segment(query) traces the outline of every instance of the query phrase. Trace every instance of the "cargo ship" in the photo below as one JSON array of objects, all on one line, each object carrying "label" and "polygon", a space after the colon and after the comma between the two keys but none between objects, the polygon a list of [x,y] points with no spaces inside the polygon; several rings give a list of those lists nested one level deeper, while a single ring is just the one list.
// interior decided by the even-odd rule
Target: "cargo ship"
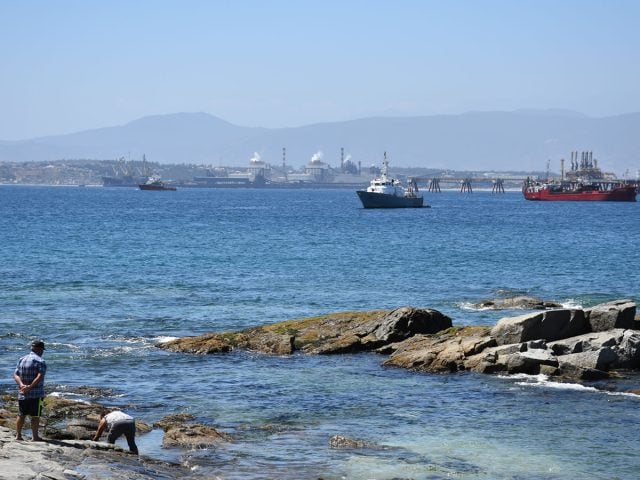
[{"label": "cargo ship", "polygon": [[571,152],[571,168],[565,176],[564,167],[564,158],[561,162],[561,181],[550,180],[547,172],[547,180],[541,181],[527,177],[523,184],[522,191],[525,200],[542,201],[603,201],[632,202],[636,201],[637,185],[614,178],[611,174],[605,174],[598,168],[597,161],[593,159],[592,152],[582,152],[581,159],[578,161],[578,151]]},{"label": "cargo ship", "polygon": [[633,185],[629,185],[619,182],[604,181],[578,182],[562,182],[558,183],[550,182],[538,182],[527,178],[523,186],[523,195],[526,200],[543,201],[608,201],[631,202],[636,201],[637,188]]},{"label": "cargo ship", "polygon": [[356,192],[365,209],[380,208],[419,208],[423,207],[423,196],[419,193],[415,180],[410,180],[407,188],[404,188],[399,180],[390,177],[388,171],[388,162],[385,151],[381,176],[371,180],[370,185],[366,190],[357,190]]},{"label": "cargo ship", "polygon": [[106,176],[102,176],[103,187],[136,187],[146,182],[150,174],[145,154],[143,158],[141,162],[127,161],[123,158],[121,158],[112,166],[114,175]]}]

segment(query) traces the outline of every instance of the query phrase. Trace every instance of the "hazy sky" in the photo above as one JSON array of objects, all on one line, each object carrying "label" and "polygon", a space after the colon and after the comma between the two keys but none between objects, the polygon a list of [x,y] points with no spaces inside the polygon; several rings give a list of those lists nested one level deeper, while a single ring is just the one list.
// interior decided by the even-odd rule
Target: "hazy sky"
[{"label": "hazy sky", "polygon": [[640,0],[321,0],[236,0],[222,1],[64,0],[28,1],[0,0],[0,140],[13,140],[123,124],[146,115],[203,111],[242,126],[284,127],[381,115],[423,115],[481,110],[513,110],[523,108],[562,108],[599,116],[640,111]]}]

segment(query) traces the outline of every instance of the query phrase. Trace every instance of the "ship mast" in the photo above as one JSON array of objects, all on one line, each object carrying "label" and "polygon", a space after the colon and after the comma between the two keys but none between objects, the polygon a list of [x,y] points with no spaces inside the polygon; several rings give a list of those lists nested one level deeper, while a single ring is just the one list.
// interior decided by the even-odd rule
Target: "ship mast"
[{"label": "ship mast", "polygon": [[382,172],[383,177],[388,177],[388,163],[386,151],[384,152],[384,156]]}]

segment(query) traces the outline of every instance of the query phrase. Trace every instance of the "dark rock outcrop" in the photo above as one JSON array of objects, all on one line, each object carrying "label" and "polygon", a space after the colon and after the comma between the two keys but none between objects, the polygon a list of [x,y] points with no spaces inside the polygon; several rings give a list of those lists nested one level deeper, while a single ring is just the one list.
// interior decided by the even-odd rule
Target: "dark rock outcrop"
[{"label": "dark rock outcrop", "polygon": [[519,309],[526,310],[543,310],[557,308],[561,308],[563,305],[550,301],[546,301],[532,297],[522,296],[481,301],[473,306],[476,308],[481,308],[499,310]]},{"label": "dark rock outcrop", "polygon": [[582,310],[566,309],[560,309],[547,311],[540,313],[535,313],[500,319],[491,331],[491,336],[495,338],[499,345],[526,342],[532,340],[543,339],[550,341],[579,335],[590,331],[589,325]]},{"label": "dark rock outcrop", "polygon": [[630,300],[624,299],[601,304],[585,310],[585,317],[590,327],[590,331],[597,332],[620,328],[627,329],[636,329],[640,328],[640,322],[635,319],[636,309],[636,305]]},{"label": "dark rock outcrop", "polygon": [[281,355],[290,354],[297,350],[311,354],[327,354],[350,353],[376,350],[392,343],[401,341],[418,334],[427,334],[439,332],[452,326],[451,318],[435,310],[404,307],[390,311],[350,312],[337,313],[300,320],[291,320],[265,326],[252,328],[236,332],[215,333],[196,337],[186,337],[157,345],[167,350],[202,354],[227,352],[234,349],[243,349]]},{"label": "dark rock outcrop", "polygon": [[489,327],[466,327],[458,328],[454,327],[435,335],[418,335],[389,347],[385,352],[392,353],[390,359],[386,361],[385,365],[400,366],[406,368],[435,372],[453,372],[466,369],[464,362],[465,358],[482,352],[485,348],[496,345],[495,340],[489,337]]},{"label": "dark rock outcrop", "polygon": [[[469,327],[448,330],[435,335],[418,335],[392,346],[386,350],[391,354],[385,365],[395,366],[431,372],[447,372],[469,370],[485,373],[499,372],[537,374],[542,373],[576,380],[587,380],[605,378],[610,370],[624,368],[640,369],[640,323],[635,318],[635,304],[625,300],[595,306],[587,311],[572,309],[562,309],[501,319],[494,327]],[[601,329],[604,325],[624,325],[625,328],[591,331],[592,324]]]},{"label": "dark rock outcrop", "polygon": [[333,435],[329,440],[329,444],[330,448],[337,449],[373,449],[382,448],[377,444],[373,443],[362,440],[356,439],[351,438],[340,435]]},{"label": "dark rock outcrop", "polygon": [[178,414],[165,417],[153,425],[164,430],[163,447],[179,447],[192,449],[197,448],[205,448],[232,441],[232,437],[226,433],[220,431],[211,426],[194,423],[187,423],[195,418],[189,414]]}]

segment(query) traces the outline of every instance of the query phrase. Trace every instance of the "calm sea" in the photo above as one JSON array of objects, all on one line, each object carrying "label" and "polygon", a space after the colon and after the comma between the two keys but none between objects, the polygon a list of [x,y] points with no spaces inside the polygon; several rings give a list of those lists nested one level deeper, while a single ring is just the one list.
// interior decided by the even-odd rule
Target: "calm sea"
[{"label": "calm sea", "polygon": [[[184,452],[160,448],[161,434],[156,431],[140,438],[141,454],[184,462],[206,475],[229,479],[340,479],[447,479],[635,479],[640,477],[640,397],[620,393],[640,386],[637,375],[589,386],[557,384],[540,377],[503,377],[472,374],[428,375],[381,367],[382,357],[374,354],[276,357],[243,352],[208,357],[161,352],[153,345],[166,338],[230,330],[338,311],[392,308],[406,305],[435,308],[452,317],[454,325],[493,324],[501,317],[521,313],[473,310],[472,303],[503,296],[530,295],[579,307],[621,298],[640,300],[640,203],[528,203],[516,191],[504,194],[447,192],[426,195],[432,209],[363,211],[353,190],[180,189],[176,192],[145,192],[133,189],[0,186],[0,353],[5,373],[2,387],[12,388],[12,367],[34,337],[47,341],[48,383],[63,393],[67,387],[90,386],[113,390],[101,402],[122,407],[150,424],[171,413],[186,412],[235,436],[235,442],[212,449]],[[329,449],[329,438],[337,434],[377,443],[385,448],[357,451]]]}]

